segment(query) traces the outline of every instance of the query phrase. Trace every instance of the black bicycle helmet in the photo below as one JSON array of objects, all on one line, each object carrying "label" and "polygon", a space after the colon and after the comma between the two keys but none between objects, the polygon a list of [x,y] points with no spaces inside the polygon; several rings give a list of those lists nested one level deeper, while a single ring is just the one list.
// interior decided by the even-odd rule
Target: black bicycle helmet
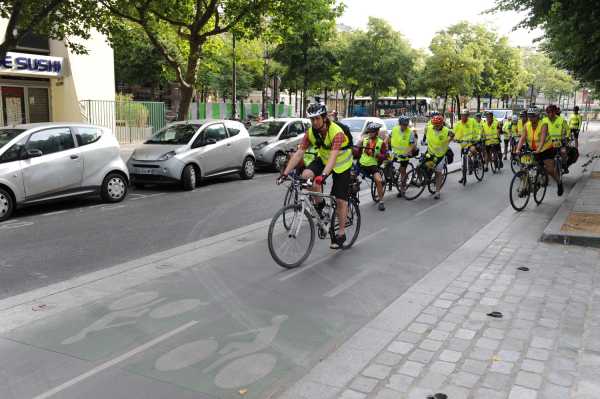
[{"label": "black bicycle helmet", "polygon": [[527,111],[527,115],[530,116],[534,116],[539,117],[540,115],[540,111],[539,109],[534,107],[530,107]]},{"label": "black bicycle helmet", "polygon": [[402,125],[408,125],[410,122],[410,118],[406,116],[403,115],[399,117],[399,124]]},{"label": "black bicycle helmet", "polygon": [[527,112],[526,110],[522,110],[519,114],[520,117],[527,116]]},{"label": "black bicycle helmet", "polygon": [[371,132],[378,132],[381,130],[382,126],[382,125],[376,122],[371,121],[367,123],[366,128],[366,132],[370,133]]},{"label": "black bicycle helmet", "polygon": [[482,116],[483,115],[479,112],[478,112],[474,114],[475,118],[481,118]]},{"label": "black bicycle helmet", "polygon": [[327,108],[325,104],[317,103],[312,103],[308,105],[306,113],[308,118],[314,118],[314,117],[327,115]]}]

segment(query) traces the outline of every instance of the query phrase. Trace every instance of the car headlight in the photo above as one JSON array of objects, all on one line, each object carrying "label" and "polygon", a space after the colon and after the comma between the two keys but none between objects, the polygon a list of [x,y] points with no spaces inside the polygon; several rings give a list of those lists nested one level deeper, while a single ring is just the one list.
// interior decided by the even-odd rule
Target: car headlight
[{"label": "car headlight", "polygon": [[266,142],[263,142],[259,144],[254,147],[254,150],[260,150],[268,145],[268,142],[264,141]]},{"label": "car headlight", "polygon": [[176,152],[174,151],[170,151],[160,157],[159,160],[164,161],[168,160],[176,155]]}]

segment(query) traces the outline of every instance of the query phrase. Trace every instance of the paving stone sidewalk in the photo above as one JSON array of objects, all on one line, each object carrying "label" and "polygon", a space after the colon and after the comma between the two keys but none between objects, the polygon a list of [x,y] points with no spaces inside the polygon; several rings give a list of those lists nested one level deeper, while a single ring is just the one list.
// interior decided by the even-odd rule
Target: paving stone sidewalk
[{"label": "paving stone sidewalk", "polygon": [[[325,399],[329,398],[352,399],[423,399],[442,392],[449,399],[600,399],[600,253],[597,249],[565,246],[540,242],[539,237],[553,215],[538,209],[517,214],[507,209],[497,218],[387,309],[376,320],[365,327],[284,394],[282,398]],[[492,312],[501,312],[503,317],[494,318],[487,315]]]}]

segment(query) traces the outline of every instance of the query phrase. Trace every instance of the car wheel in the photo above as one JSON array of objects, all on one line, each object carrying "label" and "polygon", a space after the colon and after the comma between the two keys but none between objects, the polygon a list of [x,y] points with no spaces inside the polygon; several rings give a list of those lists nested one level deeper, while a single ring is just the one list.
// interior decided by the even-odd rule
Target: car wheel
[{"label": "car wheel", "polygon": [[181,183],[184,190],[189,191],[194,190],[196,186],[197,182],[197,175],[196,170],[194,166],[190,164],[186,166],[183,170],[182,175],[182,179]]},{"label": "car wheel", "polygon": [[10,193],[0,187],[0,221],[4,221],[10,218],[14,209],[14,202],[13,198]]},{"label": "car wheel", "polygon": [[282,171],[284,167],[285,167],[287,162],[287,158],[286,154],[282,153],[277,153],[274,158],[273,162],[273,166],[277,172],[278,172]]},{"label": "car wheel", "polygon": [[254,177],[255,171],[255,164],[254,160],[250,157],[246,157],[243,163],[242,168],[240,172],[240,175],[242,179],[251,179]]},{"label": "car wheel", "polygon": [[120,202],[126,197],[127,193],[127,182],[124,176],[118,173],[109,173],[105,178],[102,184],[101,189],[101,196],[104,201],[112,203]]}]

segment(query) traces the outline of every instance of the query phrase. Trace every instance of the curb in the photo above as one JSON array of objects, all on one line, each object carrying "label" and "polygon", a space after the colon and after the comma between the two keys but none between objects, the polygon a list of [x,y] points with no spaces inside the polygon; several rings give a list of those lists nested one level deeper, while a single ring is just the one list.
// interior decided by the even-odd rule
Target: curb
[{"label": "curb", "polygon": [[590,179],[595,166],[600,163],[597,159],[590,167],[587,173],[577,182],[548,225],[545,229],[541,237],[541,241],[548,242],[559,243],[565,245],[574,245],[594,247],[600,248],[600,235],[598,235],[582,232],[575,233],[563,232],[561,229],[574,207],[581,193]]}]

